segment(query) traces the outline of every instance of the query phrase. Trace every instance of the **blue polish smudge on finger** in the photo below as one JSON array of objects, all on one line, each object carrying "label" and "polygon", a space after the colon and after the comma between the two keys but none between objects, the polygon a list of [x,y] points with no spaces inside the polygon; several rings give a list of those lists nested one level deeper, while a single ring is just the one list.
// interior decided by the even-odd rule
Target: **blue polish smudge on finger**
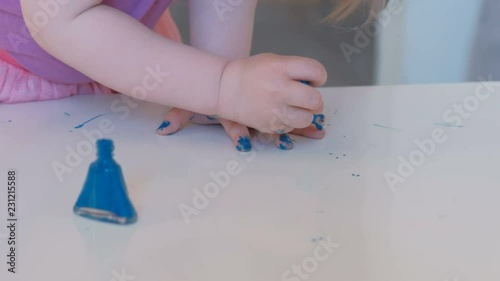
[{"label": "blue polish smudge on finger", "polygon": [[280,143],[278,146],[279,149],[284,150],[289,150],[293,148],[293,141],[288,134],[281,134],[279,138],[280,142]]},{"label": "blue polish smudge on finger", "polygon": [[252,148],[251,139],[249,136],[243,137],[240,136],[238,141],[238,145],[236,147],[237,150],[241,152],[247,152],[251,151]]},{"label": "blue polish smudge on finger", "polygon": [[168,121],[163,121],[160,126],[159,126],[157,130],[161,130],[160,131],[170,126],[171,123]]}]

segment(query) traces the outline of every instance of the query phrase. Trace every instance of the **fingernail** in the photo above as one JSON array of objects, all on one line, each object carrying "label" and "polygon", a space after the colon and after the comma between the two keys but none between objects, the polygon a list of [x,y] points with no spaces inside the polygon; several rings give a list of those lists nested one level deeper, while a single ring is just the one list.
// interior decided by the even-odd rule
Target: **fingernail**
[{"label": "fingernail", "polygon": [[316,114],[318,115],[314,115],[313,123],[317,124],[324,125],[325,117],[325,115],[323,114]]},{"label": "fingernail", "polygon": [[316,130],[323,130],[323,126],[325,119],[325,118],[324,114],[317,114],[319,115],[314,115],[312,124],[318,129]]},{"label": "fingernail", "polygon": [[293,142],[289,135],[287,134],[281,134],[279,138],[280,142],[278,148],[282,150],[289,150],[293,148]]},{"label": "fingernail", "polygon": [[236,147],[237,150],[241,152],[247,152],[251,151],[252,147],[251,140],[252,139],[248,136],[244,137],[239,137],[238,144]]},{"label": "fingernail", "polygon": [[160,131],[170,126],[170,122],[168,121],[163,121],[160,126],[159,126],[157,130],[161,130]]},{"label": "fingernail", "polygon": [[316,129],[320,131],[324,130],[323,129],[323,126],[319,124],[313,123],[314,126],[315,124]]}]

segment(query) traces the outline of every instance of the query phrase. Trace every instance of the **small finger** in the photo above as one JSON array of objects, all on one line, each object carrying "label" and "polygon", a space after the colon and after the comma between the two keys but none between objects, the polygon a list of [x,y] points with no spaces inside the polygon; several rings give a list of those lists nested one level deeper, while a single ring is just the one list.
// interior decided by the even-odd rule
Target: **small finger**
[{"label": "small finger", "polygon": [[313,59],[302,57],[288,57],[287,64],[288,74],[290,78],[294,80],[298,80],[309,81],[312,86],[317,87],[323,86],[327,79],[327,72],[324,66],[318,61]]},{"label": "small finger", "polygon": [[238,123],[229,120],[221,119],[220,118],[220,122],[224,128],[226,132],[233,141],[235,147],[238,151],[243,152],[247,152],[251,151],[252,147],[251,139],[249,131],[247,127]]},{"label": "small finger", "polygon": [[192,112],[177,108],[173,108],[164,117],[162,122],[156,131],[160,135],[170,135],[175,133],[180,130],[182,126],[188,122],[190,118],[195,114]]},{"label": "small finger", "polygon": [[289,91],[285,98],[285,101],[288,105],[310,110],[317,112],[322,112],[324,105],[322,97],[319,91],[315,88],[299,83],[292,83],[290,87]]},{"label": "small finger", "polygon": [[315,119],[314,115],[311,111],[300,108],[294,107],[287,107],[281,117],[281,121],[282,121],[284,125],[294,128],[305,128],[309,126]]},{"label": "small finger", "polygon": [[308,138],[317,139],[323,139],[326,135],[326,130],[323,129],[319,131],[315,125],[310,125],[309,127],[298,129],[293,130],[291,133],[291,134],[303,136]]}]

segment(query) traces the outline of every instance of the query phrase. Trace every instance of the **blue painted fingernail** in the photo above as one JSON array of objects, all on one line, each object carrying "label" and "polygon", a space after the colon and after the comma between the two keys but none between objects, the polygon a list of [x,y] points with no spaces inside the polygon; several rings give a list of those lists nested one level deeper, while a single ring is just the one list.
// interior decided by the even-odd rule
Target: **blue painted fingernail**
[{"label": "blue painted fingernail", "polygon": [[281,134],[279,138],[280,142],[278,148],[282,150],[289,150],[293,148],[293,141],[288,134]]},{"label": "blue painted fingernail", "polygon": [[325,115],[323,114],[316,114],[318,115],[314,115],[314,118],[313,123],[317,123],[318,124],[323,125],[325,120]]},{"label": "blue painted fingernail", "polygon": [[323,126],[325,119],[325,118],[324,114],[317,114],[319,115],[314,115],[312,124],[315,125],[316,128],[321,131],[322,129],[323,131]]},{"label": "blue painted fingernail", "polygon": [[241,152],[247,152],[251,151],[252,147],[251,140],[252,139],[248,136],[244,137],[239,137],[238,144],[236,147],[237,150]]},{"label": "blue painted fingernail", "polygon": [[170,122],[168,121],[163,121],[160,126],[159,126],[157,130],[161,130],[160,131],[170,126]]},{"label": "blue painted fingernail", "polygon": [[301,80],[300,82],[307,85],[310,85],[310,82],[309,81]]},{"label": "blue painted fingernail", "polygon": [[323,126],[319,124],[315,123],[312,124],[315,125],[316,129],[320,131],[324,130],[323,129]]}]

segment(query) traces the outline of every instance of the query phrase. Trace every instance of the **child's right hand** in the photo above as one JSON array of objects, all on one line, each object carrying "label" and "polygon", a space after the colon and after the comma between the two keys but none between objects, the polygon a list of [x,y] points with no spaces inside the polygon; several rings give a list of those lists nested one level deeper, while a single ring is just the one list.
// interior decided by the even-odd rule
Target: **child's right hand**
[{"label": "child's right hand", "polygon": [[[285,133],[297,129],[309,127],[315,115],[323,112],[323,100],[318,90],[313,87],[321,86],[326,82],[327,76],[325,68],[316,60],[300,57],[289,57],[270,54],[264,54],[229,62],[224,71],[221,80],[218,104],[216,114],[221,117],[256,129],[265,133]],[[311,82],[312,87],[302,84],[300,80]]]}]

